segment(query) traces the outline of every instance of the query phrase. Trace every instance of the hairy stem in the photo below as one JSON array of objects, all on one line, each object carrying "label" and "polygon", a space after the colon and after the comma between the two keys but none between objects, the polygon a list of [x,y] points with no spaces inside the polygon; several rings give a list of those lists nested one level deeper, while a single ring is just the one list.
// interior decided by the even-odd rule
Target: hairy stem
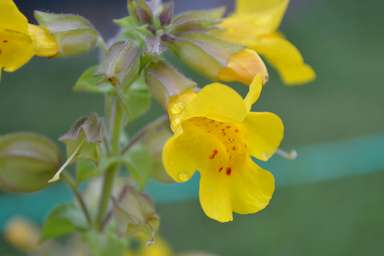
[{"label": "hairy stem", "polygon": [[76,198],[80,206],[89,225],[92,225],[92,221],[90,213],[86,204],[83,197],[82,196],[75,181],[74,180],[68,173],[63,173],[62,175],[62,179],[69,187],[72,191]]}]

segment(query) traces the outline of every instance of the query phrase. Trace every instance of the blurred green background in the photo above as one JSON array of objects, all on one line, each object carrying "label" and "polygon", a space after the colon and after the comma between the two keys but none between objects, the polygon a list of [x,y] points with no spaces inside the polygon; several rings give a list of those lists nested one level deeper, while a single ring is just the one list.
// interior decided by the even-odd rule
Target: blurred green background
[{"label": "blurred green background", "polygon": [[[282,148],[289,149],[314,148],[317,158],[305,162],[305,170],[295,172],[294,168],[284,168],[296,165],[280,159],[271,171],[281,174],[277,176],[279,186],[270,206],[260,214],[248,216],[237,216],[233,223],[223,225],[212,221],[203,215],[196,199],[161,203],[158,207],[162,220],[162,234],[177,251],[196,249],[207,250],[224,256],[247,255],[381,255],[384,248],[384,176],[382,160],[384,156],[384,144],[377,140],[384,136],[384,88],[382,80],[382,69],[384,65],[384,20],[382,16],[384,2],[375,0],[360,1],[356,0],[293,0],[281,30],[303,53],[306,59],[317,71],[318,79],[310,85],[292,88],[284,87],[271,68],[271,79],[256,109],[275,112],[283,118],[286,126],[286,137]],[[96,60],[96,53],[87,56],[62,60],[36,59],[14,74],[4,74],[0,86],[0,134],[17,131],[32,131],[45,134],[54,139],[60,137],[77,118],[90,112],[102,110],[102,98],[94,95],[72,93],[71,89],[79,75]],[[31,1],[27,3],[16,1],[27,14],[33,9],[67,12],[75,12],[90,18],[107,37],[115,32],[109,19],[124,16],[125,1]],[[179,10],[217,6],[223,3],[234,5],[229,1],[179,1],[175,2]],[[325,175],[309,182],[294,182],[301,179],[300,175],[311,176],[311,170],[320,170]],[[347,150],[352,153],[334,152],[338,158],[328,162],[328,148],[317,145],[335,145],[339,151]],[[24,214],[22,205],[0,205],[0,213],[10,207],[20,215]],[[150,115],[137,123],[132,131],[161,112],[153,107]],[[356,139],[368,141],[364,150],[354,152]],[[6,255],[13,250],[3,242],[0,242],[0,255]],[[0,193],[0,199],[6,197],[10,203],[14,195]],[[43,212],[33,215],[34,219],[41,219],[47,213]],[[353,165],[358,160],[359,172],[354,171]],[[285,182],[285,177],[292,182]]]}]

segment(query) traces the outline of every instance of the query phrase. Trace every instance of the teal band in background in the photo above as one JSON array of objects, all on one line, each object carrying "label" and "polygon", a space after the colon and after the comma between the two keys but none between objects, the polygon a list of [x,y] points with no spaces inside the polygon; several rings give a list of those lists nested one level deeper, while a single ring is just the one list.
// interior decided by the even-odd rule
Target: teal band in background
[{"label": "teal band in background", "polygon": [[[307,146],[298,149],[299,157],[295,160],[287,160],[277,156],[270,161],[263,166],[275,175],[278,185],[285,186],[323,181],[332,179],[354,175],[362,175],[384,170],[384,135],[377,135],[353,139],[337,143],[333,143]],[[0,229],[3,229],[8,218],[12,216],[19,215],[27,217],[39,222],[44,218],[50,209],[60,203],[70,200],[71,194],[63,185],[57,185],[43,191],[31,194],[22,195],[8,194],[3,194],[0,198]],[[151,194],[156,202],[162,203],[194,198],[198,192],[198,175],[195,175],[189,182],[181,184],[163,184],[152,182],[148,187],[147,192]]]}]

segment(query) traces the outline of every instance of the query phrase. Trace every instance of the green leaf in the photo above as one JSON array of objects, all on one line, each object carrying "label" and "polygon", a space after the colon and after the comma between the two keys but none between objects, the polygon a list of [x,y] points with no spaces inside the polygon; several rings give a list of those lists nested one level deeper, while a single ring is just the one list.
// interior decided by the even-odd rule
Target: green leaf
[{"label": "green leaf", "polygon": [[60,161],[59,151],[57,145],[49,139],[41,135],[30,133],[12,133],[0,137],[0,189],[10,192],[31,192],[39,190],[47,186],[50,178],[58,169]]},{"label": "green leaf", "polygon": [[152,156],[148,150],[141,144],[137,144],[126,153],[124,157],[124,162],[127,166],[128,170],[132,176],[142,189],[144,187],[151,175],[153,171],[154,164],[154,160]]},{"label": "green leaf", "polygon": [[87,226],[85,217],[82,211],[78,207],[73,204],[62,204],[55,208],[51,212],[46,219],[43,225],[42,230],[42,239],[46,240],[55,238],[79,231],[85,230]]},{"label": "green leaf", "polygon": [[107,234],[94,231],[90,231],[85,234],[85,240],[88,244],[91,251],[91,255],[96,256],[122,256],[126,254],[127,242],[125,239],[119,239],[115,234],[108,232]]},{"label": "green leaf", "polygon": [[138,78],[132,85],[125,90],[123,94],[123,105],[126,112],[127,122],[131,122],[139,117],[148,111],[150,107],[151,101],[151,97],[147,86],[143,77]]},{"label": "green leaf", "polygon": [[108,93],[114,90],[110,83],[106,81],[105,77],[99,74],[95,74],[97,73],[98,66],[96,65],[87,69],[80,77],[76,83],[73,89],[74,91],[81,92],[102,93]]}]

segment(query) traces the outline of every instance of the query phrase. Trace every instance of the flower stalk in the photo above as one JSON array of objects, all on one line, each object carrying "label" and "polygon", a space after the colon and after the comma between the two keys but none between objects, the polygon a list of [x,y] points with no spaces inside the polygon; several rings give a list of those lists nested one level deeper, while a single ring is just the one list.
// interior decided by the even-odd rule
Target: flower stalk
[{"label": "flower stalk", "polygon": [[[106,171],[104,176],[102,192],[99,203],[98,211],[96,219],[96,226],[99,231],[101,231],[102,227],[103,220],[107,213],[112,193],[115,176],[117,175],[119,168],[119,164],[116,163],[110,166]],[[116,101],[113,105],[113,122],[111,138],[111,156],[118,156],[120,153],[120,141],[124,118],[123,117],[123,110],[120,103],[117,98]],[[110,102],[113,103],[113,101]]]}]

